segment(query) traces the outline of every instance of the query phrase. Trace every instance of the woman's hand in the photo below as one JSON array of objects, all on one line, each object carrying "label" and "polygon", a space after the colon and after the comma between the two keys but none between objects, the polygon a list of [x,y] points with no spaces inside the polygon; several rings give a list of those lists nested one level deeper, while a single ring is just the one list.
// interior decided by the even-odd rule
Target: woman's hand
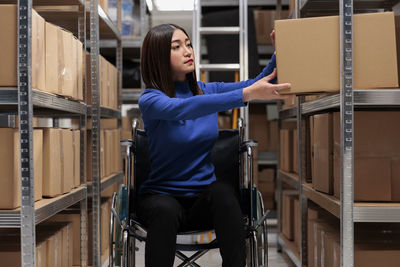
[{"label": "woman's hand", "polygon": [[269,75],[261,79],[250,86],[243,89],[243,102],[247,102],[253,100],[266,100],[285,99],[290,97],[293,95],[283,95],[279,94],[279,91],[285,89],[291,89],[291,83],[275,84],[271,84],[270,81],[274,79],[277,74],[275,68],[274,71]]}]

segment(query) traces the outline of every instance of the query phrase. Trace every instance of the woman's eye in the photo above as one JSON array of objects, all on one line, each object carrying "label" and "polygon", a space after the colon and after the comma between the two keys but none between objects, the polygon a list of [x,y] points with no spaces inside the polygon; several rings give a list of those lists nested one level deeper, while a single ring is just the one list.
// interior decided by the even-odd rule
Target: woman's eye
[{"label": "woman's eye", "polygon": [[190,44],[187,44],[187,46],[193,48],[193,47],[192,43],[188,43]]},{"label": "woman's eye", "polygon": [[172,49],[175,50],[179,48],[179,46],[173,46]]}]

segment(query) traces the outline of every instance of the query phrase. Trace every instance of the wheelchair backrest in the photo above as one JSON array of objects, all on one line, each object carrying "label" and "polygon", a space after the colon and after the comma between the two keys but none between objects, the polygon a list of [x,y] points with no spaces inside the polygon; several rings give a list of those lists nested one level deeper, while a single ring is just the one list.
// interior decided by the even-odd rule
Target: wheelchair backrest
[{"label": "wheelchair backrest", "polygon": [[[215,168],[215,175],[218,180],[223,180],[232,184],[239,197],[240,191],[240,155],[239,151],[240,147],[240,138],[238,130],[220,130],[218,138],[214,147],[211,153],[211,158]],[[133,198],[137,196],[135,191],[139,189],[140,185],[148,178],[151,166],[150,163],[147,134],[142,130],[136,130],[134,138],[134,189],[131,190]],[[130,205],[133,209],[136,199],[130,199],[135,202]]]}]

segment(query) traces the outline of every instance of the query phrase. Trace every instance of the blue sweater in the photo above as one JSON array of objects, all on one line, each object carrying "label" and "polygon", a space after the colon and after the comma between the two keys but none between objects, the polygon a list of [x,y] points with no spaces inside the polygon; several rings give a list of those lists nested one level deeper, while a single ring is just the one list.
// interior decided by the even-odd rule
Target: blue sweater
[{"label": "blue sweater", "polygon": [[139,100],[139,105],[144,123],[144,128],[148,136],[151,165],[151,171],[148,179],[141,186],[139,193],[153,192],[177,195],[192,195],[200,192],[215,180],[214,167],[211,161],[211,151],[218,136],[217,112],[223,111],[238,107],[245,106],[243,102],[243,89],[263,77],[271,73],[275,67],[275,57],[273,56],[270,62],[256,78],[236,83],[209,83],[197,82],[205,95],[193,95],[187,82],[175,82],[176,92],[176,97],[171,98],[159,90],[155,89],[145,89]]}]

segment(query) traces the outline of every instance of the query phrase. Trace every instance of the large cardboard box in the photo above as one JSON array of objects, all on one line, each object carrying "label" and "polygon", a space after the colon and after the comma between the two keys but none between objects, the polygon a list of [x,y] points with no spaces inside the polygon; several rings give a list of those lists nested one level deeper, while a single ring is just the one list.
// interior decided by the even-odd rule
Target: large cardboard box
[{"label": "large cardboard box", "polygon": [[[396,171],[400,150],[400,143],[398,136],[400,133],[400,117],[398,112],[392,111],[359,111],[354,113],[354,201],[398,201],[400,197],[396,192],[399,192],[399,182],[400,177]],[[333,113],[334,132],[333,136],[334,146],[334,195],[340,199],[340,113]]]},{"label": "large cardboard box", "polygon": [[298,197],[294,197],[293,202],[293,222],[294,240],[297,251],[298,252],[300,252],[301,244],[301,238],[300,240],[301,232],[300,226],[299,205],[299,199]]},{"label": "large cardboard box", "polygon": [[53,197],[63,193],[63,184],[61,168],[61,152],[60,154],[61,146],[60,142],[61,136],[61,130],[54,128],[44,128],[43,131],[43,195],[46,196]]},{"label": "large cardboard box", "polygon": [[292,135],[293,137],[293,131],[291,130],[285,129],[281,129],[280,132],[280,169],[286,172],[292,172],[293,168],[293,140]]},{"label": "large cardboard box", "polygon": [[[2,178],[2,186],[0,186],[0,209],[13,209],[19,207],[21,203],[20,193],[21,187],[20,149],[19,133],[18,129],[6,128],[0,128],[0,147],[2,148],[0,151],[0,174]],[[42,167],[43,153],[43,134],[41,130],[33,130],[33,154],[34,172],[33,176],[34,182],[34,197],[35,201],[42,199],[42,187],[43,171]]]},{"label": "large cardboard box", "polygon": [[[7,87],[17,87],[17,21],[17,5],[1,5],[0,7],[0,35],[2,36],[2,40],[0,48],[0,57],[2,60],[2,64],[0,68],[0,86]],[[32,88],[41,90],[45,90],[45,20],[34,10],[32,10]]]},{"label": "large cardboard box", "polygon": [[272,42],[270,38],[270,34],[274,28],[274,21],[281,18],[287,18],[289,14],[287,10],[281,11],[281,17],[279,18],[278,17],[276,10],[254,10],[254,21],[255,25],[256,33],[257,44],[272,44]]},{"label": "large cardboard box", "polygon": [[275,190],[275,173],[274,169],[268,168],[258,172],[258,190],[262,193],[263,197],[274,196]]},{"label": "large cardboard box", "polygon": [[[278,83],[291,82],[291,88],[280,93],[298,93],[296,94],[315,92],[338,92],[340,87],[340,57],[339,20],[338,16],[286,20],[275,21],[277,66],[279,70]],[[398,75],[398,56],[396,50],[396,34],[394,13],[390,12],[383,13],[359,14],[353,16],[354,33],[353,44],[354,88],[359,89],[382,88],[399,88]]]},{"label": "large cardboard box", "polygon": [[332,128],[333,124],[332,113],[326,113],[324,114],[318,114],[314,116],[314,120],[313,124],[314,132],[313,136],[314,144],[313,146],[314,150],[313,177],[312,182],[313,188],[321,192],[329,194],[333,194],[333,140],[332,136],[333,132]]},{"label": "large cardboard box", "polygon": [[63,64],[59,70],[59,76],[61,80],[61,88],[59,88],[59,94],[68,97],[74,97],[74,85],[77,86],[76,75],[77,75],[76,70],[76,66],[74,66],[74,59],[73,55],[77,56],[73,52],[74,48],[72,40],[73,40],[73,34],[65,30],[61,30],[62,34],[62,41],[58,43],[62,48],[61,57],[58,58],[59,64]]}]

